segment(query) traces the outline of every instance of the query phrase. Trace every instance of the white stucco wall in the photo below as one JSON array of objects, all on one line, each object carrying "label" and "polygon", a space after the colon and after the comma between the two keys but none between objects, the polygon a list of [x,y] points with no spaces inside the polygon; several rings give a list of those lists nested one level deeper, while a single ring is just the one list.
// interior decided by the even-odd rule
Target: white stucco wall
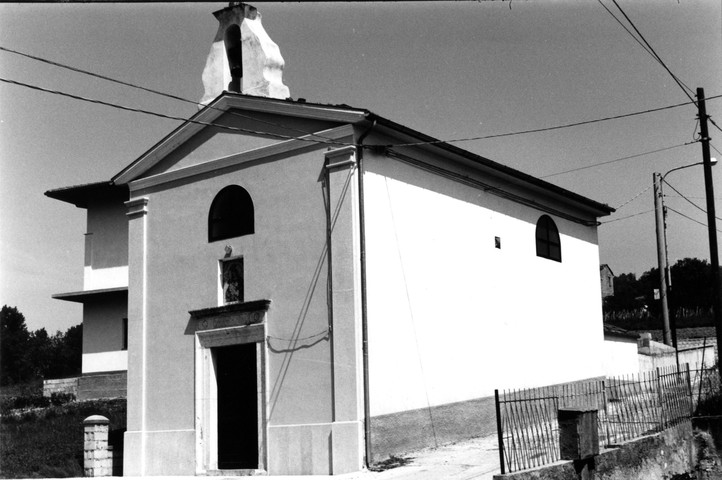
[{"label": "white stucco wall", "polygon": [[128,227],[125,204],[120,200],[108,200],[98,199],[89,205],[87,211],[87,232],[85,236],[85,249],[84,290],[93,290],[128,286]]},{"label": "white stucco wall", "polygon": [[103,372],[122,371],[127,370],[128,360],[127,351],[107,351],[109,352],[86,353],[82,354],[82,370],[83,374]]},{"label": "white stucco wall", "polygon": [[614,376],[632,374],[637,374],[640,370],[640,363],[636,339],[623,339],[611,338],[604,341],[604,352],[603,356],[604,368],[604,374],[608,376]]},{"label": "white stucco wall", "polygon": [[[369,158],[366,165],[365,192],[371,415],[380,415],[493,395],[495,388],[518,388],[547,385],[602,375],[603,336],[596,229],[553,217],[561,234],[563,263],[536,257],[535,225],[542,212],[387,158]],[[497,235],[501,241],[501,249],[494,248]]]}]

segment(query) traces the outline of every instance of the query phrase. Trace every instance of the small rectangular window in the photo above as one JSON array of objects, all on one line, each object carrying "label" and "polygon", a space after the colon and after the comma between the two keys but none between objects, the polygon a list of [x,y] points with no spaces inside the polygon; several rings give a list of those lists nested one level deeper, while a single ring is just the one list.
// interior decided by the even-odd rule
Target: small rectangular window
[{"label": "small rectangular window", "polygon": [[495,248],[497,249],[501,249],[501,241],[500,237],[496,236],[495,239]]},{"label": "small rectangular window", "polygon": [[123,318],[122,321],[122,330],[123,328],[122,337],[122,350],[128,350],[128,318]]},{"label": "small rectangular window", "polygon": [[243,257],[221,261],[221,284],[223,296],[223,304],[244,302],[244,286],[243,263]]}]

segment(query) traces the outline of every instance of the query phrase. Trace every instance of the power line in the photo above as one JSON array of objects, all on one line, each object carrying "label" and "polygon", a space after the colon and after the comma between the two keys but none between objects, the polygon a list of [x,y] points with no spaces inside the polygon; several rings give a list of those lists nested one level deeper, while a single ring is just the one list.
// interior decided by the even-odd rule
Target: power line
[{"label": "power line", "polygon": [[653,53],[638,39],[620,19],[601,1],[603,0],[598,0],[598,2],[614,19],[632,38],[634,40],[654,59],[657,60]]},{"label": "power line", "polygon": [[555,176],[578,171],[595,167],[609,164],[621,161],[635,158],[651,154],[669,150],[697,143],[697,141],[693,141],[685,143],[650,151],[632,155],[598,163],[580,167],[555,173],[542,176],[539,178],[547,178]]},{"label": "power line", "polygon": [[[148,92],[198,106],[196,101],[142,86],[72,66],[5,47],[0,46],[0,50],[18,55],[47,64],[111,82]],[[478,140],[530,133],[534,133],[570,127],[631,116],[686,105],[686,103],[666,107],[612,117],[545,128],[503,134],[457,139],[420,142],[405,144],[396,144],[390,146],[405,146],[444,143],[451,143]],[[319,143],[327,143],[349,145],[342,142],[337,142],[317,134],[296,128],[246,115],[233,111],[228,111],[211,106],[208,107],[232,115],[287,129],[294,130],[305,135],[315,136],[325,140]],[[606,6],[602,3],[603,7],[639,42]],[[706,97],[710,100],[722,97],[721,96]],[[710,118],[711,122],[718,128],[717,124]],[[649,50],[640,43],[649,53],[653,55]],[[691,102],[696,104],[694,99],[690,97]]]},{"label": "power line", "polygon": [[[6,47],[0,46],[0,51],[11,53],[57,67],[125,86],[161,96],[193,105],[197,107],[200,103],[189,99],[165,92],[124,81],[69,65],[15,50]],[[296,131],[305,135],[313,135],[323,139],[333,142],[333,140],[307,131],[243,114],[234,110],[229,111],[213,106],[209,106],[209,108],[241,118],[249,119],[270,125]]]},{"label": "power line", "polygon": [[713,124],[716,128],[722,132],[722,127],[719,126],[712,118],[709,114],[708,114],[707,118],[709,122]]},{"label": "power line", "polygon": [[287,140],[299,140],[314,143],[333,144],[347,146],[352,144],[330,140],[314,139],[310,138],[290,136],[276,133],[260,131],[238,127],[218,124],[169,115],[148,110],[125,106],[108,102],[101,100],[93,99],[55,90],[53,90],[8,79],[0,78],[0,82],[12,84],[47,93],[63,96],[82,101],[106,106],[136,113],[140,113],[157,117],[191,123],[233,131],[258,135],[265,135]]},{"label": "power line", "polygon": [[[692,221],[705,227],[707,227],[707,224],[699,221],[688,216],[670,207],[667,207],[667,209],[679,215]],[[718,232],[722,232],[722,230],[717,229]]]},{"label": "power line", "polygon": [[599,226],[600,225],[611,223],[618,221],[623,220],[641,215],[655,211],[652,209],[648,210],[629,215],[615,219],[603,222],[599,222]]},{"label": "power line", "polygon": [[696,99],[689,93],[693,91],[673,73],[656,52],[632,21],[617,2],[616,0],[611,0],[629,23],[660,64],[669,74],[690,100],[696,105]]},{"label": "power line", "polygon": [[[666,184],[673,190],[682,198],[706,215],[707,211],[703,208],[691,200],[683,194],[667,181],[668,180],[663,179],[664,183]],[[718,217],[715,216],[715,218],[721,221],[722,221],[722,218]]]},{"label": "power line", "polygon": [[[387,147],[401,147],[416,146],[430,144],[449,143],[481,140],[513,136],[532,133],[537,133],[563,129],[573,127],[587,125],[606,121],[632,117],[640,115],[662,111],[687,105],[694,102],[685,102],[681,103],[630,113],[571,123],[548,127],[497,134],[449,140],[441,140],[385,145]],[[705,98],[708,100],[722,98],[722,94]]]},{"label": "power line", "polygon": [[[12,84],[43,92],[67,97],[77,100],[106,106],[132,112],[145,114],[162,118],[214,127],[227,130],[262,135],[266,135],[289,140],[299,140],[313,143],[332,144],[345,146],[354,145],[349,143],[320,138],[316,139],[292,136],[206,122],[179,117],[137,108],[129,107],[100,100],[88,98],[56,90],[49,89],[9,79],[0,78],[0,82]],[[607,121],[637,116],[676,108],[687,105],[692,102],[684,102],[672,105],[590,120],[534,129],[458,139],[442,140],[436,140],[407,143],[380,145],[372,145],[371,147],[402,147],[461,142],[514,136],[524,134],[545,132],[586,125]],[[722,98],[722,94],[706,98],[710,100]],[[318,136],[313,134],[309,136]]]},{"label": "power line", "polygon": [[623,207],[629,204],[638,198],[652,187],[652,184],[649,184],[648,186],[628,200],[617,207],[614,209],[617,211]]}]

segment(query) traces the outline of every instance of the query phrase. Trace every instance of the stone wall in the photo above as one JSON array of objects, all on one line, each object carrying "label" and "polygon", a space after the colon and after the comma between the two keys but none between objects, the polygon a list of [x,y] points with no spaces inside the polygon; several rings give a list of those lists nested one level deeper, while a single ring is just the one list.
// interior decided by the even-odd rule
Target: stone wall
[{"label": "stone wall", "polygon": [[70,377],[72,378],[55,379],[43,380],[43,396],[49,397],[54,393],[74,394],[77,398],[78,390],[79,377]]},{"label": "stone wall", "polygon": [[87,400],[103,398],[127,398],[127,372],[112,372],[114,373],[85,375],[79,378],[77,400]]},{"label": "stone wall", "polygon": [[[624,443],[618,448],[604,450],[593,460],[594,480],[656,480],[694,471],[696,458],[691,421],[688,421],[657,434],[643,437]],[[535,469],[494,476],[494,480],[578,480],[580,465],[570,460]]]}]

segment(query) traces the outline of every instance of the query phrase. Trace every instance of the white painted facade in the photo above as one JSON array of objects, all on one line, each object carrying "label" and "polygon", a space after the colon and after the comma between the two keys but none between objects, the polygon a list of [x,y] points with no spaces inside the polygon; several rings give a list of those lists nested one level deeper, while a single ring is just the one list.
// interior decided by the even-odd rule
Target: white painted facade
[{"label": "white painted facade", "polygon": [[83,290],[88,291],[112,288],[128,287],[128,265],[114,267],[100,268],[95,268],[91,265],[84,267],[84,277]]},{"label": "white painted facade", "polygon": [[[492,396],[495,388],[521,388],[555,384],[603,375],[603,338],[596,229],[554,217],[561,236],[562,263],[536,256],[535,221],[544,213],[388,158],[367,164],[365,178],[367,268],[371,412],[374,416]],[[496,248],[495,237],[499,237],[501,248]]]},{"label": "white painted facade", "polygon": [[604,364],[604,374],[607,376],[615,376],[633,374],[640,372],[640,356],[638,349],[637,341],[631,338],[609,338],[604,341],[604,352],[603,356]]},{"label": "white painted facade", "polygon": [[86,353],[82,354],[82,370],[83,374],[107,372],[126,371],[128,367],[128,351],[106,351],[108,352]]}]

